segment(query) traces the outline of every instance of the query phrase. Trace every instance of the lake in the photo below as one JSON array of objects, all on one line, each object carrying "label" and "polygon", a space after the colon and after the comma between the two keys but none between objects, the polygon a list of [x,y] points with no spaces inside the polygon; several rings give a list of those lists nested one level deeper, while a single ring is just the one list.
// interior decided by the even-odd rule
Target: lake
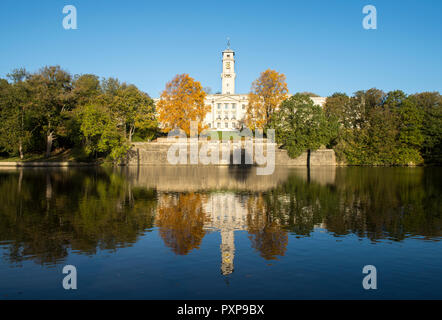
[{"label": "lake", "polygon": [[[208,167],[137,166],[113,168],[34,168],[0,170],[0,299],[424,299],[442,299],[442,168],[347,168],[319,167],[310,169],[277,167],[271,176],[258,176],[254,167]],[[65,265],[76,266],[78,290],[65,290],[62,284]],[[377,273],[377,290],[365,290],[362,285],[365,265],[375,266]]]}]

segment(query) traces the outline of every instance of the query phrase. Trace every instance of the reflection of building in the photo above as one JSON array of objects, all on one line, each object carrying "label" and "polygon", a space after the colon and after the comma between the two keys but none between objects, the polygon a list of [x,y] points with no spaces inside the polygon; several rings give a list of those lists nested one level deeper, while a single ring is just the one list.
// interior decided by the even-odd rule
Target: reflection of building
[{"label": "reflection of building", "polygon": [[211,193],[208,199],[204,206],[204,210],[207,214],[209,219],[207,219],[208,223],[204,224],[206,228],[214,228],[220,230],[221,238],[221,255],[222,259],[221,268],[222,275],[227,275],[233,272],[234,268],[234,255],[235,251],[234,236],[234,231],[239,230],[247,230],[247,210],[240,201],[240,198],[233,193]]},{"label": "reflection of building", "polygon": [[215,230],[221,234],[221,274],[230,275],[234,270],[235,246],[234,231],[247,231],[253,246],[265,260],[274,260],[283,255],[286,249],[288,239],[286,230],[281,227],[283,217],[276,218],[269,214],[268,204],[260,193],[243,195],[231,192],[216,191],[209,193],[188,192],[190,193],[159,192],[156,219],[155,223],[159,228],[159,232],[165,243],[169,247],[177,254],[184,255],[199,247],[203,238],[208,231]]}]

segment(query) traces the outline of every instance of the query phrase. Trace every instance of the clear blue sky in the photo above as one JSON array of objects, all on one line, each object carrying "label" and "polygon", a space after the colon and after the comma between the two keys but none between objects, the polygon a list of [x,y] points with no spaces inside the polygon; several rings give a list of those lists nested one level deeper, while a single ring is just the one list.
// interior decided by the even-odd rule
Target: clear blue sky
[{"label": "clear blue sky", "polygon": [[[187,73],[215,92],[220,90],[221,52],[226,47],[226,36],[231,37],[231,47],[236,51],[237,93],[249,92],[251,82],[265,69],[271,68],[286,74],[290,92],[309,91],[326,96],[338,91],[350,94],[358,90],[376,87],[384,90],[401,89],[408,93],[423,91],[442,91],[442,0],[355,0],[223,1],[174,1],[48,0],[42,1],[0,0],[0,78],[15,68],[24,67],[33,72],[45,65],[59,65],[74,74],[93,73],[103,77],[112,76],[133,84],[154,97],[158,96],[167,82],[177,73]],[[376,5],[378,15],[378,30],[366,30],[362,29],[363,5]],[[78,30],[63,30],[63,5],[74,4],[78,11]]]}]

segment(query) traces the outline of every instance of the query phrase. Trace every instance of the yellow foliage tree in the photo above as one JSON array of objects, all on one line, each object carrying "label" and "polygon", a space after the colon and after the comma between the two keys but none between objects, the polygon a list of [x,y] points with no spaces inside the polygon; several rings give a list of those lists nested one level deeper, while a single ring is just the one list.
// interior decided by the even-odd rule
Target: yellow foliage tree
[{"label": "yellow foliage tree", "polygon": [[162,92],[161,97],[157,104],[158,119],[164,132],[168,132],[175,129],[182,129],[188,136],[190,133],[190,121],[198,121],[198,133],[208,128],[203,123],[204,118],[211,109],[209,105],[205,105],[204,101],[206,96],[200,82],[196,81],[187,74],[182,74],[174,77],[171,81],[167,83],[164,91]]},{"label": "yellow foliage tree", "polygon": [[251,91],[249,94],[249,102],[245,122],[247,127],[253,130],[258,128],[262,130],[269,120],[273,112],[277,109],[281,102],[288,97],[288,89],[285,81],[286,79],[285,75],[273,70],[267,69],[266,71],[262,72],[259,78],[252,83]]}]

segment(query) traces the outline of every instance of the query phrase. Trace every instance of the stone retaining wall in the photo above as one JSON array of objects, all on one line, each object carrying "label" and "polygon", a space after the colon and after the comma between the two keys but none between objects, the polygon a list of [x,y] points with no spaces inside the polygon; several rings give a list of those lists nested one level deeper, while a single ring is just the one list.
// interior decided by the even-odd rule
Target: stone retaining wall
[{"label": "stone retaining wall", "polygon": [[[137,142],[133,144],[126,161],[126,165],[172,165],[168,162],[167,155],[168,151],[172,144],[171,142],[165,142]],[[257,165],[255,154],[255,149],[257,146],[262,148],[264,157],[266,155],[267,143],[260,143],[256,142],[252,143],[253,147],[252,149],[246,147],[243,140],[240,146],[230,143],[210,142],[198,142],[198,151],[204,144],[208,144],[214,147],[218,143],[219,151],[219,157],[220,161],[219,165],[229,165],[233,164],[233,155],[240,152],[241,158],[241,164],[245,164],[247,159],[251,159],[254,165]],[[273,145],[275,152],[275,165],[280,166],[307,166],[308,154],[304,153],[298,158],[291,159],[288,155],[286,150],[278,149],[274,143]],[[336,166],[336,160],[334,151],[329,149],[320,149],[310,153],[310,166]],[[190,156],[190,144],[186,143],[181,145],[187,148],[187,164],[191,165]],[[230,155],[227,160],[221,160],[223,152]],[[253,150],[251,155],[249,150]]]}]

